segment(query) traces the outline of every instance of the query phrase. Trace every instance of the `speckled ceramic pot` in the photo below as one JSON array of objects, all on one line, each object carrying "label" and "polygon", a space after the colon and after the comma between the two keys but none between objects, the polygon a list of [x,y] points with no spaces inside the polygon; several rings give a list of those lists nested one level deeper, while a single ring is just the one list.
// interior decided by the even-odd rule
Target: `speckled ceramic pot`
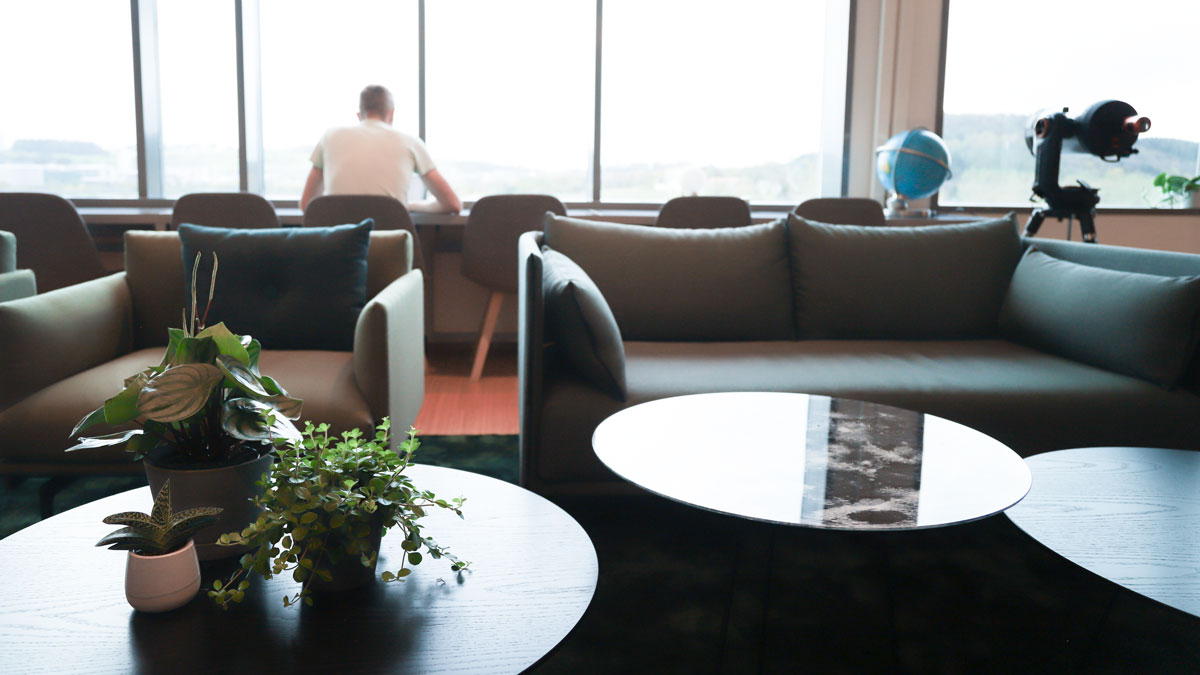
[{"label": "speckled ceramic pot", "polygon": [[187,604],[196,594],[200,588],[201,578],[194,541],[189,539],[185,546],[168,554],[156,556],[145,556],[129,551],[127,559],[125,586],[126,598],[131,606],[140,611],[149,612],[163,612],[172,610]]}]

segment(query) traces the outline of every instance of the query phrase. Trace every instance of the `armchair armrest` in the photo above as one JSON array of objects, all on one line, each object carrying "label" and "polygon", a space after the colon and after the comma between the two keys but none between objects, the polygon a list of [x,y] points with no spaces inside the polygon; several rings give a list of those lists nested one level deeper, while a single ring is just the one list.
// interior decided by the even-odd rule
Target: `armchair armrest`
[{"label": "armchair armrest", "polygon": [[379,419],[386,415],[390,417],[397,435],[405,431],[415,420],[424,399],[424,290],[422,273],[417,269],[398,277],[367,303],[359,317],[355,330],[353,362],[356,382],[371,408],[372,416]]},{"label": "armchair armrest", "polygon": [[0,383],[0,411],[5,409],[43,388],[81,371],[108,361],[130,351],[132,320],[130,294],[122,272],[30,297],[0,303]]},{"label": "armchair armrest", "polygon": [[535,484],[536,480],[544,371],[545,313],[543,290],[543,260],[541,250],[543,236],[542,232],[528,232],[521,235],[518,242],[520,268],[518,301],[519,305],[518,336],[519,425],[520,484],[527,487]]},{"label": "armchair armrest", "polygon": [[22,269],[8,272],[0,273],[0,302],[18,299],[32,296],[36,294],[36,283],[35,276],[32,270]]}]

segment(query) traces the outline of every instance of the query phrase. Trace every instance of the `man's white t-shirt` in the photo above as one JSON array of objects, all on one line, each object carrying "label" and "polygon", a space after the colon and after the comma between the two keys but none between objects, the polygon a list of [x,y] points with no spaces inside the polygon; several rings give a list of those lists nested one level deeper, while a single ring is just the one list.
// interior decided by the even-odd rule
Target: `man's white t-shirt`
[{"label": "man's white t-shirt", "polygon": [[389,195],[407,204],[409,184],[413,173],[423,175],[436,168],[421,139],[401,132],[381,120],[367,119],[354,126],[338,127],[328,130],[318,143],[311,156],[312,165],[323,171],[323,194],[376,194]]}]

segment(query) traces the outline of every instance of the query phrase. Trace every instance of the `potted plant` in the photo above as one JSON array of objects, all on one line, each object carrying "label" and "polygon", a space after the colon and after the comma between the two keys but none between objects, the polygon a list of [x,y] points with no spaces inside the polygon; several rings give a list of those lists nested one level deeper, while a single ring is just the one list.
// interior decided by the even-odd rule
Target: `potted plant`
[{"label": "potted plant", "polygon": [[386,417],[369,439],[358,429],[343,433],[340,440],[330,437],[328,423],[315,426],[308,421],[301,442],[293,441],[278,449],[278,459],[266,479],[264,492],[255,502],[264,509],[255,522],[241,531],[220,536],[220,544],[252,546],[252,551],[241,558],[241,567],[227,580],[216,580],[209,594],[223,608],[240,601],[250,582],[245,577],[252,572],[267,579],[289,571],[302,588],[295,594],[284,598],[284,605],[313,604],[312,591],[344,590],[373,581],[381,537],[395,527],[404,539],[401,546],[405,552],[397,571],[385,571],[381,577],[384,582],[402,580],[423,560],[422,549],[433,559],[447,558],[452,571],[464,570],[471,563],[461,560],[423,533],[419,520],[431,508],[449,509],[461,517],[464,498],[445,500],[415,486],[405,471],[420,443],[413,428],[395,452],[389,449],[390,421]]},{"label": "potted plant", "polygon": [[200,588],[199,564],[192,536],[199,529],[216,521],[222,509],[213,507],[192,508],[177,513],[172,510],[170,481],[166,481],[157,493],[151,513],[125,512],[110,515],[102,521],[107,524],[125,526],[101,538],[97,545],[128,551],[125,582],[125,592],[129,604],[139,610],[149,612],[168,611],[187,604]]},{"label": "potted plant", "polygon": [[257,511],[250,501],[255,492],[255,482],[269,469],[274,438],[299,439],[299,432],[290,420],[299,418],[302,401],[290,396],[277,381],[259,372],[258,363],[261,345],[250,336],[235,335],[222,323],[205,326],[215,284],[218,263],[215,254],[208,303],[204,314],[197,318],[195,281],[200,261],[198,254],[193,265],[190,322],[185,312],[183,328],[169,328],[169,342],[161,362],[127,378],[122,390],[80,421],[70,435],[74,437],[94,425],[136,425],[132,428],[97,437],[82,437],[69,451],[123,444],[136,460],[142,460],[152,489],[157,492],[167,479],[173,479],[176,502],[185,508],[202,505],[219,505],[225,509],[219,521],[195,535],[200,560],[237,555],[237,551],[215,545],[217,535],[240,528],[255,518]]},{"label": "potted plant", "polygon": [[1155,177],[1153,185],[1161,190],[1164,196],[1159,203],[1167,205],[1171,208],[1187,208],[1190,204],[1190,208],[1200,208],[1200,175],[1190,178],[1184,176],[1172,175],[1163,172]]}]

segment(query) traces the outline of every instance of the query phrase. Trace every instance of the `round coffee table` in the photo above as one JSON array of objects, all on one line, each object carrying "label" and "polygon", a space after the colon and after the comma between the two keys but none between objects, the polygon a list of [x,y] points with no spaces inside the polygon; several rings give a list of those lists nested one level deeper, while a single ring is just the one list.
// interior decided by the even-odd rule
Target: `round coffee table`
[{"label": "round coffee table", "polygon": [[1021,500],[1030,488],[1031,474],[1025,462],[1009,448],[981,432],[935,416],[863,401],[806,394],[739,392],[690,395],[657,400],[623,409],[600,424],[593,435],[593,447],[600,460],[621,477],[652,492],[697,507],[761,521],[813,528],[862,531],[931,528],[980,519],[1004,510]]},{"label": "round coffee table", "polygon": [[[531,666],[553,649],[578,622],[591,601],[597,581],[597,559],[590,538],[570,516],[550,502],[519,487],[477,474],[416,464],[408,470],[417,485],[444,497],[465,496],[464,519],[439,510],[422,519],[427,533],[474,565],[460,576],[450,571],[447,561],[426,558],[402,584],[376,581],[365,589],[316,597],[316,607],[282,607],[282,598],[299,587],[289,576],[265,581],[258,577],[243,603],[223,612],[202,593],[182,609],[163,614],[143,614],[128,607],[123,592],[125,554],[95,547],[96,541],[114,528],[100,522],[105,515],[127,510],[147,511],[152,501],[148,488],[129,491],[76,508],[22,530],[0,541],[0,608],[0,647],[6,672],[271,672],[368,673],[519,672]],[[379,571],[399,567],[401,537],[384,536]]]},{"label": "round coffee table", "polygon": [[1096,447],[1055,451],[1033,456],[1027,460],[1037,480],[1027,499],[1005,514],[1026,533],[1061,556],[1103,578],[1176,609],[1200,617],[1200,452],[1155,448],[1123,447]]}]

